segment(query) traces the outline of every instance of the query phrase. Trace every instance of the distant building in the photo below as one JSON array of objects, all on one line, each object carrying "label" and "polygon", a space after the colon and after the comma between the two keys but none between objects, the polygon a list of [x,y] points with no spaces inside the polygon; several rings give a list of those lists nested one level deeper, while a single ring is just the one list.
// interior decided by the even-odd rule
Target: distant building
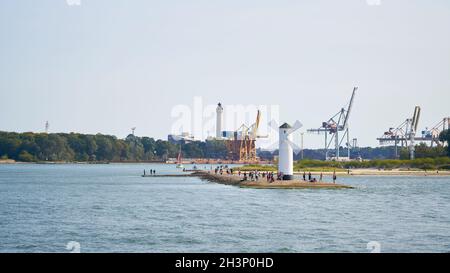
[{"label": "distant building", "polygon": [[173,144],[183,144],[195,141],[194,136],[193,136],[186,132],[184,132],[180,135],[174,135],[172,134],[168,135],[168,141]]},{"label": "distant building", "polygon": [[216,109],[216,138],[218,139],[222,138],[222,132],[223,116],[223,112],[224,110],[221,103],[218,103],[218,105]]}]

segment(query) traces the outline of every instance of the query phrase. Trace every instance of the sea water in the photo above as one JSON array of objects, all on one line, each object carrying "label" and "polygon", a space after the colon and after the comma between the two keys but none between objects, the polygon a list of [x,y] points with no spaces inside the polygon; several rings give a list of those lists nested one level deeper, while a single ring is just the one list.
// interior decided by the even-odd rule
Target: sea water
[{"label": "sea water", "polygon": [[[166,178],[141,177],[143,170],[155,169],[158,174],[174,174],[182,172],[173,165],[155,164],[61,165],[18,164],[14,165],[0,165],[0,252],[229,252],[368,252],[373,250],[384,252],[450,252],[450,177],[376,177],[372,176],[338,177],[338,183],[353,185],[356,189],[327,190],[319,189],[274,190],[270,189],[248,189],[207,182],[194,177]],[[200,169],[210,169],[209,165],[198,165]]]}]

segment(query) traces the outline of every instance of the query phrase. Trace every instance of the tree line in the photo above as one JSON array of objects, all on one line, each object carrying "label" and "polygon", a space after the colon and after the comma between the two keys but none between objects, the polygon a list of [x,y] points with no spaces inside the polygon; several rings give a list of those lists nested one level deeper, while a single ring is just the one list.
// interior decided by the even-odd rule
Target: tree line
[{"label": "tree line", "polygon": [[[181,146],[167,141],[147,137],[138,137],[130,134],[124,139],[119,139],[115,136],[99,134],[94,135],[74,133],[59,133],[55,134],[37,133],[24,133],[4,132],[0,131],[0,159],[11,159],[24,162],[51,161],[82,162],[95,162],[114,161],[118,162],[153,161],[160,161],[176,157]],[[225,159],[227,155],[226,144],[222,141],[211,140],[203,142],[197,141],[181,145],[182,153],[184,158],[202,158]],[[351,158],[376,159],[395,159],[395,147],[380,147],[376,148],[366,147],[351,150]],[[424,144],[418,144],[416,148],[416,158],[437,158],[450,156],[450,147],[439,146],[435,147],[429,147]],[[313,150],[305,149],[303,155],[303,159],[322,160],[326,151],[319,149]],[[272,160],[274,156],[278,155],[278,151],[265,151],[258,149],[258,155],[261,159]],[[440,138],[442,142],[450,143],[450,130],[441,132]],[[399,150],[400,159],[409,159],[407,147]],[[295,154],[295,160],[300,160],[300,154]],[[342,155],[346,152],[343,148]]]},{"label": "tree line", "polygon": [[[77,162],[107,162],[111,161],[124,162],[128,161],[132,162],[137,161],[159,161],[177,157],[180,146],[164,140],[158,140],[148,137],[138,137],[131,134],[124,139],[119,139],[115,136],[98,134],[94,135],[73,133],[68,134],[64,133],[48,134],[44,133],[22,133],[0,132],[0,157],[3,159],[11,159],[23,162],[54,161]],[[183,157],[188,158],[224,158],[226,155],[226,148],[224,143],[219,141],[211,141],[201,142],[197,141],[181,145]]]}]

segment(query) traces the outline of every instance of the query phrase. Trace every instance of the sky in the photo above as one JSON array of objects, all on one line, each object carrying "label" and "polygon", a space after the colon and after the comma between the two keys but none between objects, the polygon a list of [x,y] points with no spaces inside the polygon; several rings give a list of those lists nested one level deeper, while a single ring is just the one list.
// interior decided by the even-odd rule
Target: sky
[{"label": "sky", "polygon": [[[299,132],[318,127],[347,104],[354,86],[359,87],[350,119],[351,138],[358,138],[359,146],[377,146],[377,138],[390,127],[397,126],[412,115],[416,104],[422,107],[421,129],[432,126],[450,114],[450,1],[446,0],[280,0],[276,1],[260,0],[174,0],[160,1],[138,0],[81,0],[79,5],[68,5],[78,0],[0,0],[0,131],[42,132],[48,119],[51,132],[103,133],[126,137],[135,126],[137,135],[165,139],[180,119],[178,114],[191,111],[188,119],[203,121],[214,126],[213,116],[202,116],[219,102],[228,106],[266,106],[277,111],[280,122],[300,120],[304,126]],[[305,134],[305,148],[322,147],[322,136]],[[197,130],[188,124],[182,128],[201,137],[214,133],[214,128]],[[253,120],[256,111],[251,110],[249,119]],[[198,111],[199,100],[203,106]],[[269,117],[261,123],[267,124]]]}]

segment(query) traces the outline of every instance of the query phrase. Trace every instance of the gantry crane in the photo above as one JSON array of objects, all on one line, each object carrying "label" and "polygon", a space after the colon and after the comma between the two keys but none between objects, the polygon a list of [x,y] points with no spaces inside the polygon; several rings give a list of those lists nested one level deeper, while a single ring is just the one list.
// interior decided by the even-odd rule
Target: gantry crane
[{"label": "gantry crane", "polygon": [[[349,131],[349,119],[350,115],[353,105],[354,100],[358,87],[354,87],[350,101],[346,110],[344,106],[337,114],[336,114],[327,121],[322,123],[321,127],[317,129],[309,129],[308,132],[311,133],[317,133],[319,134],[324,133],[325,137],[325,159],[329,160],[334,158],[330,157],[330,147],[334,142],[335,150],[335,155],[334,157],[337,161],[341,160],[340,153],[340,147],[346,138],[347,158],[350,159],[350,153],[351,147]],[[344,132],[340,138],[340,132]],[[328,139],[328,135],[331,135],[330,139]]]},{"label": "gantry crane", "polygon": [[445,117],[447,118],[444,118],[438,123],[429,129],[427,128],[423,131],[422,132],[422,141],[430,142],[430,146],[433,147],[435,143],[436,145],[440,146],[445,145],[439,139],[439,137],[442,131],[448,130],[450,126],[450,117]]},{"label": "gantry crane", "polygon": [[414,112],[413,117],[408,119],[404,122],[395,128],[391,128],[381,137],[377,139],[380,143],[382,145],[390,144],[394,143],[395,149],[395,155],[397,159],[399,157],[398,150],[398,144],[401,143],[401,147],[409,147],[410,159],[415,159],[415,142],[424,140],[421,138],[417,138],[416,135],[417,130],[420,119],[421,110],[420,106],[416,106]]}]

